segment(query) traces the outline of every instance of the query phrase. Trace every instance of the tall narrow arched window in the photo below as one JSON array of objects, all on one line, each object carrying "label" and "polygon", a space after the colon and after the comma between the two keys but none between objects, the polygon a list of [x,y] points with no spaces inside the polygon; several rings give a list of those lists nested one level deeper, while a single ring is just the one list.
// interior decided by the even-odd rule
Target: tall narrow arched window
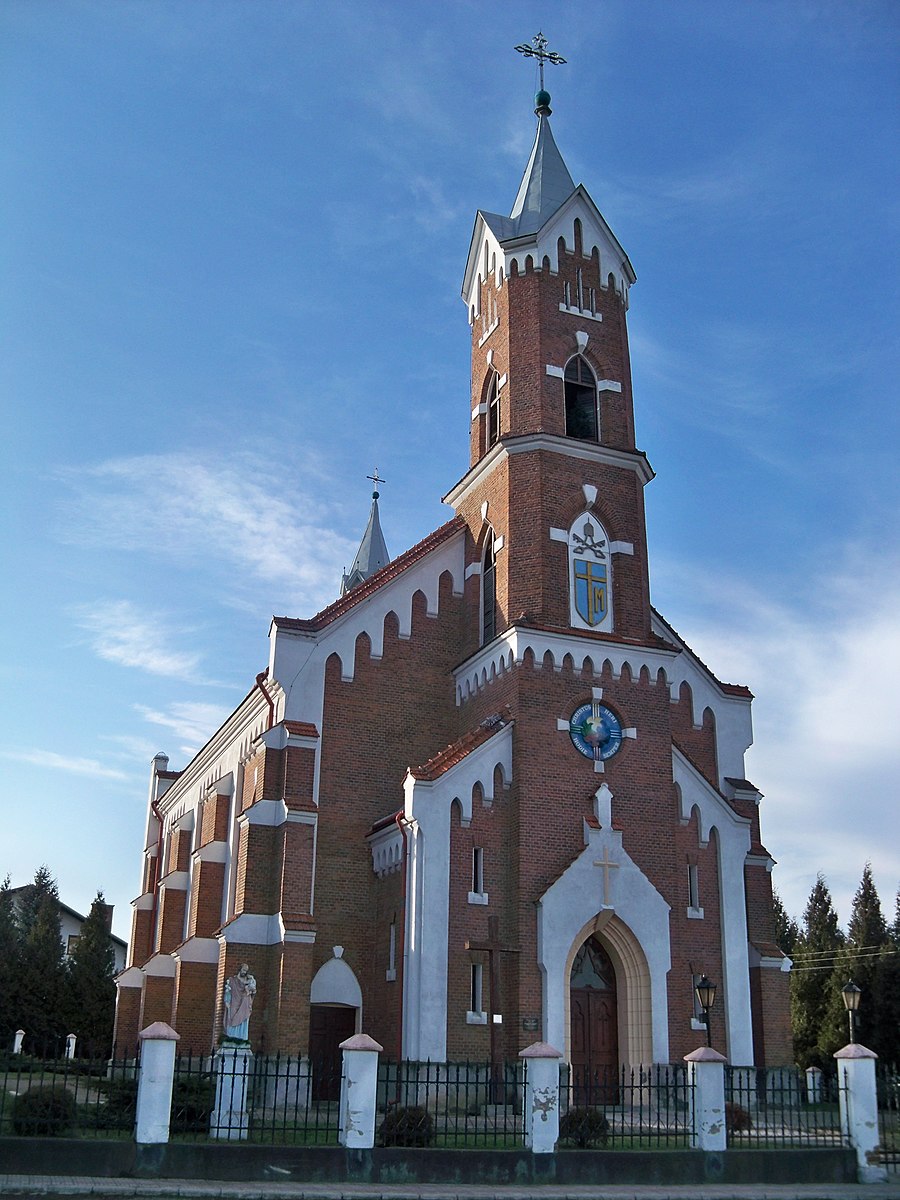
[{"label": "tall narrow arched window", "polygon": [[500,432],[500,397],[499,376],[496,371],[492,371],[489,380],[486,394],[487,430],[487,448],[491,447],[499,440]]},{"label": "tall narrow arched window", "polygon": [[593,372],[585,359],[578,355],[571,359],[566,368],[564,378],[566,429],[567,436],[584,440],[599,441],[597,406],[598,402],[597,383]]},{"label": "tall narrow arched window", "polygon": [[482,584],[481,643],[485,644],[492,640],[496,633],[496,583],[494,537],[493,532],[489,531],[486,539],[482,570]]}]

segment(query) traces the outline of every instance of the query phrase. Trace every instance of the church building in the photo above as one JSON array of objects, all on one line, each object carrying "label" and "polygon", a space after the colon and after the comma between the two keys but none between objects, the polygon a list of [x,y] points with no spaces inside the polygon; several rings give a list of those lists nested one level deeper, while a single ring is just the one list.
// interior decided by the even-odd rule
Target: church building
[{"label": "church building", "polygon": [[750,690],[718,679],[651,603],[643,492],[654,473],[635,436],[626,315],[635,274],[628,256],[583,185],[574,183],[551,133],[549,94],[538,92],[536,138],[509,215],[477,212],[461,290],[471,329],[470,439],[470,468],[444,495],[451,519],[393,560],[380,528],[377,490],[359,554],[333,603],[314,616],[272,618],[267,664],[233,713],[189,763],[175,772],[162,754],[152,764],[140,894],[135,900],[128,966],[118,978],[117,1042],[132,1045],[139,1030],[160,1019],[178,1030],[181,1050],[208,1053],[221,1035],[223,982],[246,961],[259,984],[248,1031],[254,1051],[334,1059],[341,1039],[365,1031],[396,1061],[512,1061],[523,1047],[543,1039],[582,1072],[675,1063],[707,1039],[693,987],[702,974],[718,985],[710,1016],[712,1045],[736,1065],[774,1067],[791,1062],[787,962],[774,943],[770,856],[760,840],[758,791],[745,777],[744,756],[752,741]]}]

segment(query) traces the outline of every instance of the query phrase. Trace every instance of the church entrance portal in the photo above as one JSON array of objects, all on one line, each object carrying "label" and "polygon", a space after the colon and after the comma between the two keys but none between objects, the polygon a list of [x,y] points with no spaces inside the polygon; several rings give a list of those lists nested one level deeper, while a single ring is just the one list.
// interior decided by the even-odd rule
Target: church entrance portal
[{"label": "church entrance portal", "polygon": [[351,1007],[319,1004],[313,1004],[310,1008],[310,1030],[309,1055],[312,1073],[312,1100],[329,1101],[339,1101],[342,1069],[342,1054],[339,1044],[356,1033],[356,1009]]},{"label": "church entrance portal", "polygon": [[570,1049],[574,1103],[579,1105],[616,1103],[618,1099],[618,1027],[616,977],[611,960],[596,937],[592,935],[580,948],[573,963],[570,979],[570,1020],[571,1040]]}]

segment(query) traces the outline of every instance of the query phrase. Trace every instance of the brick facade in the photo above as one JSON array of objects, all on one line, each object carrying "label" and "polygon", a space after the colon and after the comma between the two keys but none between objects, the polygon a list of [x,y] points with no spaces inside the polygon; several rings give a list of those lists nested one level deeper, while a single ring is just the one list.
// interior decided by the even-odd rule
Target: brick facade
[{"label": "brick facade", "polygon": [[[171,1020],[188,1049],[206,1052],[220,1032],[223,981],[247,961],[258,982],[249,1035],[257,1051],[310,1054],[310,1003],[354,1008],[356,1024],[398,1058],[416,1042],[439,1046],[449,1059],[485,1059],[491,1051],[491,1028],[470,1011],[473,964],[482,964],[485,1005],[501,1017],[493,1051],[510,1059],[530,1041],[553,1035],[569,1053],[568,978],[552,953],[569,963],[591,932],[607,947],[617,978],[620,1062],[678,1061],[702,1039],[693,1018],[693,974],[720,980],[729,999],[712,1012],[712,1039],[738,1062],[778,1066],[791,1056],[786,981],[772,944],[770,860],[760,841],[758,793],[742,776],[751,698],[746,689],[720,682],[651,607],[643,492],[653,473],[635,442],[627,326],[627,259],[580,188],[560,218],[550,212],[532,240],[492,241],[490,220],[469,261],[489,263],[472,285],[472,362],[470,471],[447,495],[457,517],[311,619],[275,618],[270,634],[270,667],[197,759],[178,774],[157,759],[151,788],[144,891],[135,909],[130,976],[120,991],[118,1034],[134,1036],[136,1021]],[[602,631],[572,624],[569,531],[583,515],[604,528],[612,623]],[[576,708],[602,700],[626,732],[618,753],[599,763],[576,752],[566,725]],[[599,439],[593,443],[567,436],[564,369],[578,354],[597,380]],[[497,636],[482,646],[484,554],[494,538]],[[499,437],[492,446],[484,405],[493,372],[500,382]],[[499,995],[490,995],[490,955],[481,949],[492,927],[499,939]],[[439,997],[422,973],[435,944],[447,984]],[[472,891],[475,852],[483,870],[483,889]],[[581,913],[558,946],[568,907]],[[428,997],[428,1012],[412,1013],[413,995]],[[161,881],[152,865],[161,844],[165,854]],[[447,905],[440,930],[427,922]]]}]

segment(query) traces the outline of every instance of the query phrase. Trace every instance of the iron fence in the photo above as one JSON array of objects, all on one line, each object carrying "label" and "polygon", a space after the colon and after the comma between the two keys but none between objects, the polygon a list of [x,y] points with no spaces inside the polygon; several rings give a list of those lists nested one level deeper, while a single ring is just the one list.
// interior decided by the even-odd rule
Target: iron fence
[{"label": "iron fence", "polygon": [[591,1147],[611,1150],[648,1148],[661,1149],[689,1147],[693,1132],[692,1086],[686,1068],[675,1065],[593,1071],[562,1065],[560,1075],[560,1147]]},{"label": "iron fence", "polygon": [[523,1145],[524,1129],[525,1062],[521,1060],[507,1063],[380,1062],[378,1077],[376,1132],[376,1144],[382,1146],[425,1146],[449,1148],[518,1148]]},{"label": "iron fence", "polygon": [[730,1147],[759,1148],[820,1147],[837,1147],[847,1144],[841,1129],[838,1090],[845,1085],[835,1076],[823,1076],[817,1100],[808,1092],[805,1077],[793,1067],[764,1070],[729,1066],[725,1070],[726,1126],[727,1142]]},{"label": "iron fence", "polygon": [[246,1141],[286,1145],[337,1145],[339,1132],[339,1102],[342,1076],[340,1062],[311,1062],[307,1057],[282,1054],[268,1056],[221,1052],[213,1056],[181,1056],[176,1060],[170,1131],[171,1140],[193,1140]]},{"label": "iron fence", "polygon": [[900,1069],[895,1065],[877,1063],[876,1078],[879,1126],[879,1157],[882,1164],[892,1173],[900,1172]]},{"label": "iron fence", "polygon": [[0,1055],[0,1136],[77,1136],[91,1138],[131,1137],[134,1129],[136,1101],[136,1051],[129,1054],[114,1053],[112,1057],[81,1057],[73,1058],[7,1053]]}]

